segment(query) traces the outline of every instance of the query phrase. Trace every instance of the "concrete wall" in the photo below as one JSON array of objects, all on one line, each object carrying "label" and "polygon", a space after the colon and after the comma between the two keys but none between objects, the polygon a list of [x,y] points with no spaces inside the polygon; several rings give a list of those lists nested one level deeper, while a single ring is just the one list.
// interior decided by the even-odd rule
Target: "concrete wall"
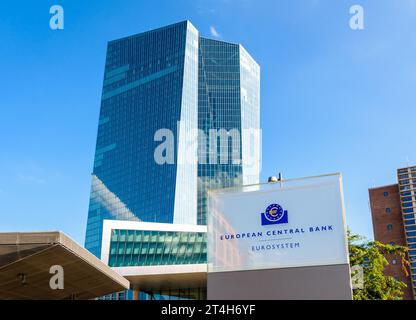
[{"label": "concrete wall", "polygon": [[287,300],[291,299],[300,300],[307,300],[311,299],[320,300],[332,299],[339,300],[352,300],[352,295],[349,265],[340,265],[291,268],[259,270],[228,272],[208,273],[207,294],[208,300],[247,299],[260,300],[264,299],[277,300]]}]

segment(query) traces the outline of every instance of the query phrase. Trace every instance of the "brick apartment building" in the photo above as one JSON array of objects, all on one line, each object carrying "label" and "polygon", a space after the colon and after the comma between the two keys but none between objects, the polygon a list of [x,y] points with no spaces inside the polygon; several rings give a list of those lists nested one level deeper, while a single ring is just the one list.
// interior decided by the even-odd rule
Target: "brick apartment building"
[{"label": "brick apartment building", "polygon": [[404,290],[404,299],[409,300],[415,299],[416,291],[416,257],[415,253],[416,243],[416,226],[415,222],[416,202],[416,167],[398,169],[398,184],[395,184],[379,187],[369,189],[370,204],[372,216],[374,235],[374,239],[384,243],[394,244],[409,247],[409,259],[411,263],[411,275],[406,276],[402,269],[401,262],[396,256],[388,256],[389,264],[385,269],[386,274],[404,282],[408,285]]}]

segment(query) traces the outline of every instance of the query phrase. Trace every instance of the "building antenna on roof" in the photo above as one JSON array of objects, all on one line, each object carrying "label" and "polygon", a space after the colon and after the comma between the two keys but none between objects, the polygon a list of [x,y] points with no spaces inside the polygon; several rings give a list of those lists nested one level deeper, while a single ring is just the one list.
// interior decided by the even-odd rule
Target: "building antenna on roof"
[{"label": "building antenna on roof", "polygon": [[407,167],[410,167],[410,162],[408,154],[406,157],[406,161]]}]

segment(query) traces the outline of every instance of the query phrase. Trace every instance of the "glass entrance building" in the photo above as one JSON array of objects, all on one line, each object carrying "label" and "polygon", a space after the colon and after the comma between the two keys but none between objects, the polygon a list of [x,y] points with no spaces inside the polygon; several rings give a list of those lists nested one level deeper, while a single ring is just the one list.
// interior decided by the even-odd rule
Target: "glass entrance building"
[{"label": "glass entrance building", "polygon": [[[171,233],[166,228],[160,229],[157,225],[203,226],[206,222],[207,208],[206,194],[209,189],[255,183],[259,182],[260,160],[260,69],[258,65],[241,45],[201,37],[198,30],[188,21],[108,42],[103,85],[88,216],[85,247],[98,257],[103,259],[102,248],[109,248],[110,255],[106,261],[113,267],[151,267],[153,262],[158,265],[205,263],[206,255],[205,246],[197,241],[187,246],[184,239],[205,239],[203,235],[191,228],[181,236],[181,228]],[[135,228],[109,229],[105,235],[103,225],[105,220],[130,221],[135,224]],[[127,247],[119,248],[121,239],[127,238],[133,234],[134,246],[128,249],[129,241],[122,242]],[[156,151],[162,146],[166,146],[162,153],[163,163],[156,159]],[[194,135],[197,131],[196,149],[190,141]],[[142,228],[136,224],[146,223],[146,231],[136,231]],[[163,292],[176,291],[182,288],[166,288]],[[155,223],[154,231],[150,230],[148,223]],[[170,251],[169,259],[162,254]],[[177,257],[171,252],[179,252]],[[190,158],[199,161],[186,161]]]}]

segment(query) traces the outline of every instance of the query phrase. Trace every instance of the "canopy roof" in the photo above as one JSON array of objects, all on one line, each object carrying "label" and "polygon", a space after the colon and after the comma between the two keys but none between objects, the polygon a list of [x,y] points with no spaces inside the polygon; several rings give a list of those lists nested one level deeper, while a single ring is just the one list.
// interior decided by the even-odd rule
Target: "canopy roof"
[{"label": "canopy roof", "polygon": [[[90,299],[116,292],[122,291],[129,288],[129,281],[101,261],[62,232],[32,232],[16,233],[0,233],[0,299]],[[51,290],[49,283],[54,274],[48,273],[53,265],[62,266],[64,271],[64,289]]]}]

